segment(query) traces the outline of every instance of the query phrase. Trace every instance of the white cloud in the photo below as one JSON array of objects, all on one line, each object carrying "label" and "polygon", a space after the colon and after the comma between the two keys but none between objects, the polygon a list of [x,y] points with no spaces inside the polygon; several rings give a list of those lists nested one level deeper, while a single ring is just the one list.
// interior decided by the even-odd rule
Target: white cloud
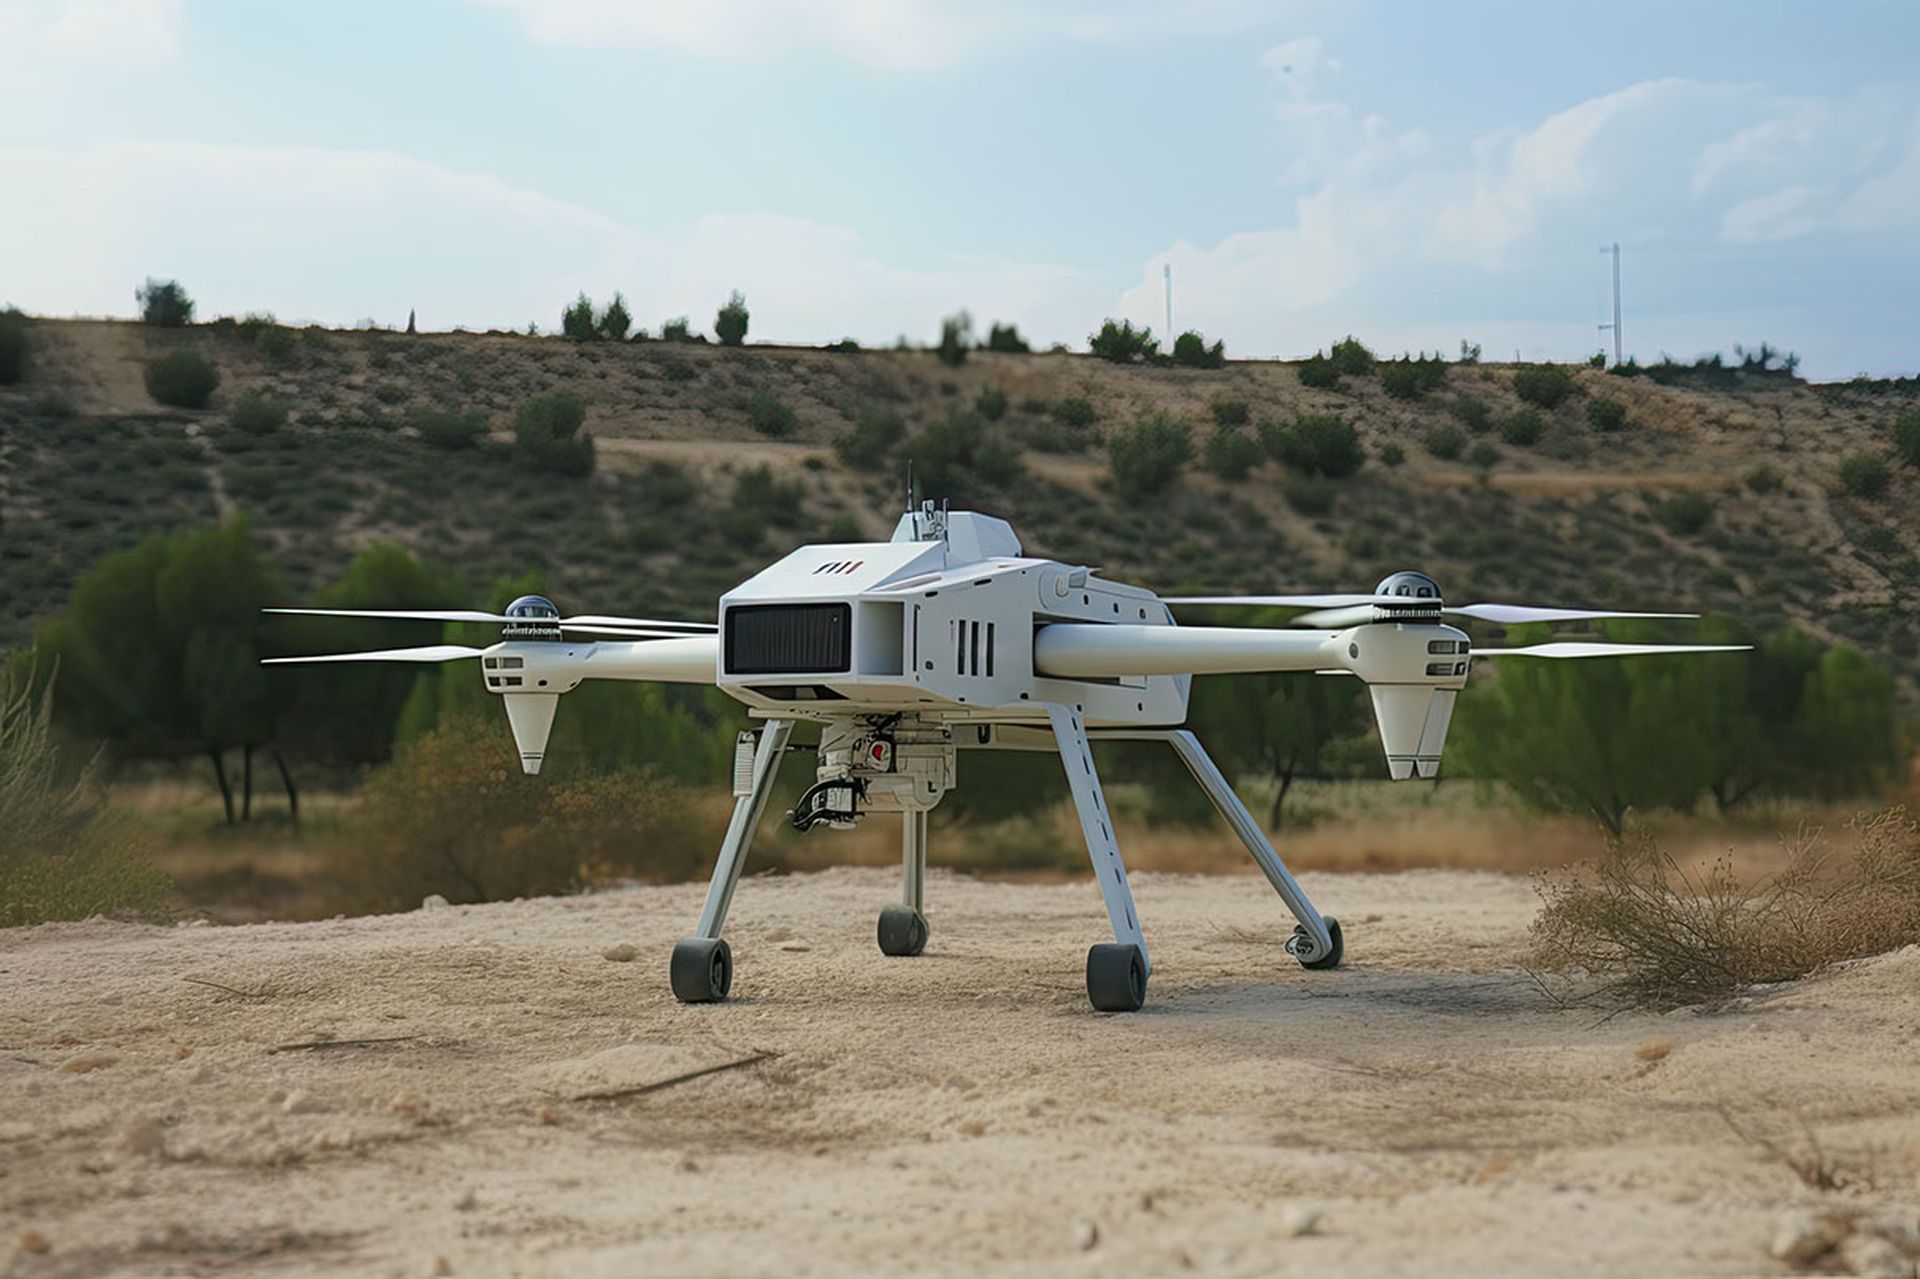
[{"label": "white cloud", "polygon": [[1015,318],[1029,331],[1080,333],[1099,303],[1087,278],[1061,267],[957,258],[909,268],[881,261],[849,230],[763,212],[702,217],[683,235],[665,237],[485,174],[459,171],[391,152],[316,148],[127,143],[70,151],[0,147],[0,167],[36,199],[0,202],[0,244],[36,246],[32,256],[6,265],[7,301],[44,313],[128,314],[135,285],[148,274],[179,277],[200,302],[202,316],[271,308],[284,319],[351,323],[368,316],[395,323],[416,306],[428,326],[555,327],[561,306],[582,288],[602,299],[621,288],[642,325],[683,313],[703,327],[731,288],[747,291],[757,338],[891,340],[904,326],[918,339],[930,338],[941,315],[968,306],[981,318]]},{"label": "white cloud", "polygon": [[183,24],[182,0],[0,0],[0,97],[31,101],[50,91],[74,88],[76,77],[95,77],[131,68],[170,62],[179,55]]},{"label": "white cloud", "polygon": [[1209,0],[1173,6],[1153,0],[1052,0],[1041,6],[1006,0],[720,0],[474,0],[514,16],[533,40],[554,45],[659,51],[715,58],[766,58],[817,49],[854,62],[894,70],[948,65],[981,54],[1063,42],[1108,42],[1231,30],[1257,21],[1285,7],[1283,0]]}]

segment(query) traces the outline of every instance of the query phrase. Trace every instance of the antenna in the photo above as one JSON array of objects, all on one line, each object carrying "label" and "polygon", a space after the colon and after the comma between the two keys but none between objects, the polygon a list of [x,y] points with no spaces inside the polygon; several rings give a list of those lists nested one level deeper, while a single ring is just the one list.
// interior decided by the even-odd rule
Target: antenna
[{"label": "antenna", "polygon": [[909,456],[906,460],[906,510],[912,513],[915,509],[915,496],[912,460]]},{"label": "antenna", "polygon": [[1620,245],[1616,241],[1608,246],[1601,246],[1599,253],[1610,254],[1612,259],[1612,324],[1599,324],[1598,329],[1603,333],[1611,329],[1613,337],[1613,362],[1616,367],[1622,363],[1621,303],[1620,274]]},{"label": "antenna", "polygon": [[1171,295],[1171,263],[1163,264],[1164,293],[1166,326],[1166,339],[1170,341],[1173,336],[1173,329]]}]

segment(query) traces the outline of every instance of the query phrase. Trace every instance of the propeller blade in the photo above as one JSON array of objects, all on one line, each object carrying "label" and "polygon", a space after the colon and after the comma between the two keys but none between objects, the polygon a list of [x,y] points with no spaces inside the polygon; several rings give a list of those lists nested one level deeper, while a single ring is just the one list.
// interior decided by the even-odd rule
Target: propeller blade
[{"label": "propeller blade", "polygon": [[567,622],[562,627],[567,631],[614,636],[635,639],[662,638],[692,638],[695,633],[677,630],[648,629],[624,626],[584,625]]},{"label": "propeller blade", "polygon": [[514,620],[500,614],[469,610],[362,610],[295,608],[266,608],[263,612],[281,614],[447,622],[503,623]]},{"label": "propeller blade", "polygon": [[561,624],[568,629],[586,629],[591,626],[617,627],[628,629],[670,628],[676,632],[717,632],[717,624],[712,622],[686,622],[669,620],[597,615],[580,615],[561,619]]},{"label": "propeller blade", "polygon": [[1645,612],[1556,608],[1482,603],[1462,606],[1444,606],[1441,611],[1445,614],[1460,615],[1504,625],[1515,625],[1527,623],[1623,618],[1691,619],[1699,617],[1696,613],[1672,612]]},{"label": "propeller blade", "polygon": [[1751,645],[1674,645],[1621,643],[1617,644],[1575,641],[1562,641],[1507,648],[1472,649],[1472,657],[1525,656],[1551,658],[1579,658],[1669,654],[1750,651]]},{"label": "propeller blade", "polygon": [[1371,605],[1359,605],[1345,608],[1313,610],[1296,616],[1288,620],[1288,626],[1334,630],[1372,622],[1375,615],[1375,607]]},{"label": "propeller blade", "polygon": [[1338,594],[1178,597],[1163,599],[1162,603],[1178,605],[1235,605],[1281,607],[1336,608],[1361,605],[1388,604],[1413,605],[1420,601],[1399,597],[1349,593]]},{"label": "propeller blade", "polygon": [[460,645],[433,645],[419,647],[350,653],[271,658],[263,659],[262,664],[278,664],[367,661],[442,662],[478,657],[484,650]]}]

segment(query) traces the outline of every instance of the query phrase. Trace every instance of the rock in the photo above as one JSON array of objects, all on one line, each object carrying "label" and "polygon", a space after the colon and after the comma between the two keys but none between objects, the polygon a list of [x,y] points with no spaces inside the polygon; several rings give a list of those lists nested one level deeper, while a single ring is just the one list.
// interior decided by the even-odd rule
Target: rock
[{"label": "rock", "polygon": [[797,939],[779,942],[777,948],[784,952],[807,952],[811,950],[811,946],[807,942]]},{"label": "rock", "polygon": [[1634,1048],[1634,1056],[1641,1061],[1650,1063],[1659,1061],[1667,1057],[1673,1049],[1673,1040],[1665,1037],[1658,1037],[1644,1040]]},{"label": "rock", "polygon": [[36,1230],[28,1229],[21,1232],[18,1237],[18,1247],[23,1252],[36,1255],[48,1253],[51,1249],[51,1243],[45,1236]]},{"label": "rock", "polygon": [[118,1060],[115,1055],[104,1053],[83,1053],[70,1058],[58,1068],[63,1073],[77,1074],[86,1073],[114,1065]]},{"label": "rock", "polygon": [[1914,1266],[1900,1248],[1877,1234],[1855,1231],[1839,1244],[1839,1255],[1851,1274],[1869,1279],[1914,1279]]},{"label": "rock", "polygon": [[1777,1219],[1768,1250],[1770,1255],[1791,1265],[1805,1265],[1825,1255],[1849,1234],[1851,1222],[1842,1214],[1804,1209],[1795,1209],[1783,1214]]},{"label": "rock", "polygon": [[446,1279],[454,1274],[452,1267],[445,1257],[436,1255],[429,1266],[427,1273],[433,1279]]},{"label": "rock", "polygon": [[158,1124],[151,1120],[142,1120],[129,1125],[119,1136],[119,1146],[131,1154],[156,1157],[164,1154],[165,1146],[164,1132]]},{"label": "rock", "polygon": [[465,1212],[473,1211],[478,1205],[478,1201],[474,1192],[470,1188],[453,1205],[456,1211]]},{"label": "rock", "polygon": [[449,907],[448,899],[438,893],[428,895],[422,899],[420,910],[425,911],[441,910]]},{"label": "rock", "polygon": [[1302,1237],[1316,1233],[1323,1215],[1321,1208],[1305,1205],[1289,1205],[1279,1214],[1279,1226],[1282,1233],[1289,1237]]},{"label": "rock", "polygon": [[537,1109],[535,1116],[537,1122],[544,1126],[558,1126],[561,1121],[559,1113],[552,1106],[543,1105]]},{"label": "rock", "polygon": [[620,943],[608,947],[601,952],[601,957],[605,960],[618,963],[630,962],[637,958],[639,952],[632,944]]},{"label": "rock", "polygon": [[288,1114],[318,1114],[327,1112],[328,1107],[306,1090],[295,1090],[288,1094],[282,1104],[282,1110]]},{"label": "rock", "polygon": [[1070,1236],[1073,1246],[1079,1251],[1089,1251],[1096,1247],[1100,1238],[1098,1226],[1094,1221],[1084,1219],[1075,1222],[1072,1227]]},{"label": "rock", "polygon": [[415,1118],[423,1116],[428,1108],[428,1103],[413,1093],[404,1091],[395,1095],[388,1104],[388,1110],[395,1114]]},{"label": "rock", "polygon": [[972,1137],[978,1137],[983,1136],[987,1129],[985,1123],[978,1121],[965,1121],[958,1125],[958,1130],[963,1136]]}]

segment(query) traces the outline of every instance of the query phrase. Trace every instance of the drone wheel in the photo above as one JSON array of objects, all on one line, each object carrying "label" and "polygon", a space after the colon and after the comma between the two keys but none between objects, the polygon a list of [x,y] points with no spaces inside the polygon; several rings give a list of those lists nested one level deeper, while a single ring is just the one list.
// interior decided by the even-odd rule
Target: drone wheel
[{"label": "drone wheel", "polygon": [[1130,1012],[1139,1010],[1144,1002],[1147,979],[1145,958],[1139,946],[1131,944],[1107,943],[1092,945],[1087,956],[1086,979],[1089,998],[1095,1010],[1106,1012]]},{"label": "drone wheel", "polygon": [[910,906],[898,904],[884,908],[878,917],[877,936],[879,949],[887,956],[904,957],[916,956],[922,953],[928,940],[930,929],[924,916]]},{"label": "drone wheel", "polygon": [[673,994],[682,1003],[705,1003],[725,1000],[730,990],[733,968],[729,946],[724,939],[689,937],[675,944],[670,961],[670,978]]},{"label": "drone wheel", "polygon": [[[1310,970],[1325,970],[1339,967],[1343,957],[1343,938],[1339,921],[1331,916],[1322,916],[1327,929],[1331,945],[1329,952],[1316,958],[1299,960],[1303,967]],[[1296,943],[1302,942],[1310,936],[1303,926],[1296,925],[1294,932]]]}]

